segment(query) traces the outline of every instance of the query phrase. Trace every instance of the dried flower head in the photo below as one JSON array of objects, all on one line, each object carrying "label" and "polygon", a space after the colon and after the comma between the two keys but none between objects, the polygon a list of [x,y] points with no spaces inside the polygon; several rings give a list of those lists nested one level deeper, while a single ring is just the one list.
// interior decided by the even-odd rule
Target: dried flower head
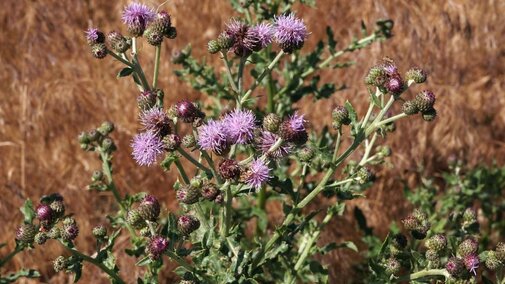
[{"label": "dried flower head", "polygon": [[131,144],[132,150],[132,155],[136,162],[141,166],[150,166],[155,163],[160,154],[163,152],[163,144],[159,137],[152,131],[147,131],[142,133],[137,134],[133,139]]},{"label": "dried flower head", "polygon": [[246,173],[245,174],[244,180],[248,185],[257,189],[261,188],[262,185],[270,179],[270,170],[263,160],[259,159],[257,159],[251,163]]},{"label": "dried flower head", "polygon": [[202,149],[215,152],[215,153],[220,155],[227,151],[229,144],[229,140],[226,128],[222,121],[218,121],[210,120],[205,125],[201,126],[198,130],[198,144]]},{"label": "dried flower head", "polygon": [[125,7],[122,14],[122,18],[123,22],[127,25],[129,31],[133,36],[137,37],[142,35],[145,29],[149,23],[155,19],[156,15],[155,11],[150,7],[146,5],[135,2]]},{"label": "dried flower head", "polygon": [[283,15],[275,18],[274,29],[274,36],[276,41],[280,46],[285,53],[290,53],[303,47],[305,41],[308,36],[308,32],[303,20],[299,19],[292,13],[291,14]]},{"label": "dried flower head", "polygon": [[243,110],[237,109],[224,116],[223,123],[232,144],[245,144],[251,141],[254,136],[255,122],[256,119],[252,111],[248,110]]}]

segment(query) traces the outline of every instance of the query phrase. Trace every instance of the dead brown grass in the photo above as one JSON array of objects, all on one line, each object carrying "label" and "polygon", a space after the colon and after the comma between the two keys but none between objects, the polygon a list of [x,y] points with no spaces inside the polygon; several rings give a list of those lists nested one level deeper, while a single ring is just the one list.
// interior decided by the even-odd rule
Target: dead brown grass
[{"label": "dead brown grass", "polygon": [[[0,71],[0,190],[3,197],[0,206],[0,242],[8,242],[11,248],[15,228],[22,217],[17,209],[27,197],[35,199],[42,194],[58,191],[64,195],[69,203],[69,210],[76,213],[82,232],[77,241],[79,248],[90,252],[93,245],[88,233],[93,224],[105,221],[103,215],[113,209],[111,197],[84,191],[90,172],[99,165],[94,158],[80,150],[75,138],[79,131],[95,126],[105,119],[115,121],[118,129],[115,136],[119,142],[115,163],[118,185],[122,192],[147,191],[157,195],[169,210],[177,208],[170,187],[174,178],[157,170],[136,167],[129,155],[128,141],[137,128],[135,104],[136,89],[129,82],[115,79],[118,64],[109,59],[103,61],[93,60],[88,53],[82,31],[92,23],[107,31],[120,26],[119,12],[126,1],[65,1],[53,0],[35,1],[3,0],[0,15],[1,64]],[[456,155],[471,164],[494,161],[504,162],[505,116],[505,49],[505,2],[493,0],[475,1],[336,1],[322,0],[316,9],[303,9],[300,13],[306,20],[312,32],[309,45],[324,35],[325,25],[332,25],[343,47],[358,30],[360,18],[371,24],[377,19],[387,17],[396,20],[395,37],[389,41],[347,57],[358,62],[353,68],[325,75],[326,81],[345,82],[350,88],[332,97],[333,103],[342,103],[347,97],[357,104],[367,97],[361,79],[368,67],[384,55],[393,56],[404,70],[414,64],[426,67],[431,74],[428,86],[438,93],[439,120],[429,124],[416,119],[400,123],[397,131],[387,140],[394,148],[393,167],[381,170],[379,182],[368,191],[368,199],[351,203],[363,210],[378,233],[383,234],[390,221],[402,216],[406,209],[402,202],[400,178],[415,183],[421,167],[430,175],[444,167],[449,156]],[[192,42],[196,56],[207,56],[204,49],[206,41],[214,37],[231,12],[226,1],[172,0],[166,7],[172,14],[179,32],[178,38],[163,46],[163,55]],[[36,268],[42,272],[42,282],[65,283],[69,281],[68,276],[53,273],[50,261],[62,252],[55,245],[46,249],[26,252],[14,259],[12,269],[24,266]],[[161,67],[161,87],[166,89],[168,103],[184,97],[199,98],[198,94],[177,80],[170,71],[174,68],[166,56]],[[357,255],[341,250],[323,258],[331,269],[332,283],[347,282],[342,280],[353,276],[351,268]],[[360,239],[350,214],[334,223],[324,235],[323,242],[338,239]],[[319,113],[330,113],[332,104],[307,100],[299,105],[308,113],[313,125],[329,121],[329,115],[320,117]],[[102,283],[105,278],[91,267],[83,274],[83,283]],[[133,280],[132,259],[119,258],[123,277]],[[166,269],[164,283],[171,283],[170,269]]]}]

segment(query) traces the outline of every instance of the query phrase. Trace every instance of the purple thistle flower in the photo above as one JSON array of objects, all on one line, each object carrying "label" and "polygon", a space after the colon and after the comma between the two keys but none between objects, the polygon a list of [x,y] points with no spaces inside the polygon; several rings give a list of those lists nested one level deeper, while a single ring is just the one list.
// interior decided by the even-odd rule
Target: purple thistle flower
[{"label": "purple thistle flower", "polygon": [[151,259],[157,259],[165,252],[168,247],[168,240],[165,238],[161,236],[153,236],[149,241],[147,248],[147,250]]},{"label": "purple thistle flower", "polygon": [[247,42],[247,46],[251,46],[253,51],[259,51],[263,48],[267,47],[271,43],[273,39],[273,29],[271,23],[262,23],[248,29],[245,40]]},{"label": "purple thistle flower", "polygon": [[158,157],[163,151],[163,144],[159,137],[152,131],[147,131],[136,135],[133,139],[131,144],[132,150],[132,155],[136,162],[141,166],[150,166],[155,163]]},{"label": "purple thistle flower", "polygon": [[92,45],[105,42],[105,35],[100,31],[96,28],[88,28],[85,33],[86,35],[86,39],[89,45]]},{"label": "purple thistle flower", "polygon": [[230,143],[245,144],[252,140],[254,136],[255,122],[255,117],[252,111],[248,110],[242,110],[236,109],[225,116],[223,120],[224,129],[225,128],[230,139]]},{"label": "purple thistle flower", "polygon": [[123,21],[128,27],[129,32],[134,36],[141,36],[143,33],[147,25],[156,18],[156,14],[154,10],[146,5],[135,2],[125,7],[123,11],[122,18]]},{"label": "purple thistle flower", "polygon": [[145,130],[152,131],[159,135],[159,136],[163,137],[169,134],[171,130],[170,124],[170,120],[165,112],[159,108],[155,107],[143,112],[140,117],[140,121],[143,126]]},{"label": "purple thistle flower", "polygon": [[205,150],[209,150],[213,151],[217,154],[221,154],[226,151],[229,145],[228,141],[228,137],[225,125],[222,121],[218,121],[210,120],[208,123],[202,126],[198,130],[199,135],[198,139],[198,143],[201,148]]},{"label": "purple thistle flower", "polygon": [[280,134],[282,138],[288,142],[292,142],[298,145],[302,145],[307,141],[308,137],[307,132],[305,128],[305,124],[306,120],[305,120],[303,115],[299,115],[295,113],[282,123],[280,129]]},{"label": "purple thistle flower", "polygon": [[246,56],[250,55],[253,49],[255,41],[254,38],[248,38],[248,34],[249,29],[250,29],[248,25],[236,19],[231,19],[226,25],[225,33],[232,39],[233,44],[230,50],[234,52],[238,56]]},{"label": "purple thistle flower", "polygon": [[247,172],[245,177],[245,181],[248,185],[257,189],[259,189],[270,177],[270,171],[269,167],[265,164],[263,160],[259,159],[258,159],[254,161],[253,161],[250,166]]},{"label": "purple thistle flower", "polygon": [[296,113],[294,113],[294,114],[290,116],[288,121],[290,126],[291,130],[297,132],[302,132],[306,130],[305,127],[306,120],[304,119],[304,115],[299,115]]},{"label": "purple thistle flower", "polygon": [[[258,141],[259,143],[259,148],[263,154],[266,154],[271,147],[275,144],[280,137],[277,135],[268,131],[262,131]],[[269,157],[276,159],[280,159],[286,156],[291,152],[293,148],[291,144],[289,144],[283,143],[278,149],[268,154]]]},{"label": "purple thistle flower", "polygon": [[305,40],[308,36],[308,32],[306,27],[302,20],[295,17],[293,13],[286,15],[282,15],[275,18],[274,29],[274,35],[275,39],[280,46],[284,52],[289,53],[301,48],[304,44]]},{"label": "purple thistle flower", "polygon": [[468,270],[470,272],[474,274],[475,275],[477,274],[476,271],[478,268],[480,263],[479,258],[476,254],[471,254],[467,256],[466,256],[463,261],[465,266]]}]

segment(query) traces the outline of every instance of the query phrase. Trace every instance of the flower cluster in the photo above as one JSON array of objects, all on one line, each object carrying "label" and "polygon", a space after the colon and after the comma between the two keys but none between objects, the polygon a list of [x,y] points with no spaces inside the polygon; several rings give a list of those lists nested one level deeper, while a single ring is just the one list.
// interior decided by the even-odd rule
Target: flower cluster
[{"label": "flower cluster", "polygon": [[254,26],[250,26],[240,20],[234,19],[227,23],[225,30],[219,36],[216,40],[211,40],[208,44],[208,51],[213,54],[222,51],[230,51],[241,57],[246,57],[253,53],[261,50],[270,45],[273,41],[277,42],[282,50],[287,53],[291,53],[303,47],[305,41],[308,36],[308,31],[303,21],[292,14],[281,15],[275,18],[273,24],[269,23],[260,23]]}]

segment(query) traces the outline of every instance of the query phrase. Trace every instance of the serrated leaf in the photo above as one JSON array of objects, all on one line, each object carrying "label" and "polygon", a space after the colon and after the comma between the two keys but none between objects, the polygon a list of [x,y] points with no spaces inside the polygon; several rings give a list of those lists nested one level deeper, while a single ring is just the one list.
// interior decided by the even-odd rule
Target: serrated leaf
[{"label": "serrated leaf", "polygon": [[328,44],[329,50],[332,54],[335,53],[335,49],[337,42],[334,38],[334,33],[331,27],[327,25],[326,32],[328,39]]},{"label": "serrated leaf", "polygon": [[337,248],[347,248],[352,250],[356,252],[358,252],[358,249],[356,245],[351,241],[346,241],[337,245]]},{"label": "serrated leaf", "polygon": [[374,94],[370,94],[370,101],[376,106],[380,108],[381,108],[381,104],[379,98]]},{"label": "serrated leaf", "polygon": [[22,213],[24,216],[24,222],[28,224],[31,224],[36,214],[33,205],[32,201],[29,199],[28,198],[20,209]]},{"label": "serrated leaf", "polygon": [[357,114],[354,108],[350,102],[348,101],[346,101],[344,106],[347,110],[349,113],[349,117],[354,124],[357,120]]},{"label": "serrated leaf", "polygon": [[122,69],[118,72],[117,77],[118,78],[130,76],[134,71],[133,69],[129,67],[126,67]]}]

